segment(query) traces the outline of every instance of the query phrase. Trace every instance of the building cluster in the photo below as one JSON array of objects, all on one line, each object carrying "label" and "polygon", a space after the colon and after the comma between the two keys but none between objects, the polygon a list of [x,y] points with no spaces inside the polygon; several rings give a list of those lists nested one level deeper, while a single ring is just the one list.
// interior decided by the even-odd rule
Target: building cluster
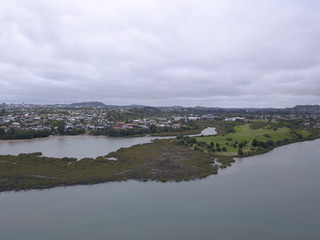
[{"label": "building cluster", "polygon": [[212,120],[217,118],[221,120],[230,121],[246,121],[247,118],[267,120],[272,122],[279,121],[298,121],[302,125],[308,126],[316,128],[320,128],[319,118],[319,114],[315,112],[311,114],[297,113],[282,114],[276,113],[255,113],[251,112],[238,117],[231,113],[222,115],[218,117],[212,114],[174,113],[170,114],[167,108],[163,111],[164,115],[160,117],[156,114],[150,117],[139,117],[137,114],[133,116],[129,114],[131,110],[126,107],[71,107],[73,108],[57,105],[54,106],[46,105],[41,106],[28,104],[0,104],[0,128],[6,131],[11,128],[25,130],[50,130],[57,129],[62,122],[66,130],[77,129],[84,129],[85,131],[96,130],[103,130],[108,128],[121,129],[143,128],[148,129],[156,127],[179,128],[186,126],[187,123],[196,120]]},{"label": "building cluster", "polygon": [[[97,109],[93,108],[89,109],[65,109],[61,108],[57,109],[29,109],[22,108],[16,109],[6,109],[0,116],[0,127],[6,131],[11,128],[22,130],[50,130],[58,128],[59,123],[63,123],[66,130],[77,129],[83,129],[87,131],[92,130],[103,130],[108,128],[121,129],[141,128],[148,129],[152,127],[157,127],[180,128],[186,125],[183,124],[184,117],[179,116],[146,118],[134,119],[118,120],[114,115],[114,109]],[[117,109],[117,113],[122,113],[126,111],[125,109]]]},{"label": "building cluster", "polygon": [[317,114],[289,114],[285,115],[275,114],[259,114],[261,115],[256,115],[255,118],[272,122],[285,121],[293,121],[300,122],[300,124],[306,126],[310,126],[314,128],[320,128],[319,115]]}]

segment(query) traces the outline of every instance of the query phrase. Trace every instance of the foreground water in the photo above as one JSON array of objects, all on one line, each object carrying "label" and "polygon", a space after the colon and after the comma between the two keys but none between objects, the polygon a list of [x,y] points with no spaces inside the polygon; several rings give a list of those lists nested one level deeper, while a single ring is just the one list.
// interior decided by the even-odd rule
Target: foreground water
[{"label": "foreground water", "polygon": [[[0,140],[0,155],[9,154],[17,155],[21,153],[42,152],[45,156],[54,157],[75,157],[79,159],[86,157],[92,157],[103,156],[122,147],[130,147],[134,145],[148,143],[159,137],[146,136],[142,137],[119,138],[102,136],[78,135],[80,136],[58,136],[39,139],[23,140]],[[200,133],[204,135],[212,135],[216,134],[215,128],[208,127]],[[169,137],[161,137],[165,139]]]},{"label": "foreground water", "polygon": [[82,240],[124,239],[137,240],[184,239],[188,240],[201,239],[221,239],[228,240],[239,239],[254,240],[301,239],[316,240],[320,239],[320,193],[319,189],[320,181],[320,140],[297,143],[278,148],[266,154],[238,160],[232,167],[226,169],[218,174],[203,180],[179,183],[163,183],[151,182],[143,183],[132,181],[127,182],[59,188],[48,190],[34,190],[22,192],[0,193],[0,239],[21,240],[53,240],[60,239],[69,240],[73,239]]}]

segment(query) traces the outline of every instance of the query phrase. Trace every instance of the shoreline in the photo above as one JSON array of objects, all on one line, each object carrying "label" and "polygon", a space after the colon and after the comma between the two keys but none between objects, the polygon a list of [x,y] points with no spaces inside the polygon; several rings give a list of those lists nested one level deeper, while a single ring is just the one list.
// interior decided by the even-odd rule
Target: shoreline
[{"label": "shoreline", "polygon": [[217,158],[222,157],[242,158],[250,157],[259,155],[267,153],[277,148],[288,145],[296,143],[303,142],[313,141],[319,139],[320,139],[320,136],[316,136],[318,137],[308,139],[296,140],[287,143],[283,143],[279,145],[268,148],[258,152],[253,152],[249,154],[237,155],[228,155],[230,156],[222,155],[216,155]]},{"label": "shoreline", "polygon": [[118,138],[130,138],[151,137],[158,137],[162,138],[167,137],[175,137],[179,135],[189,135],[193,137],[194,136],[201,136],[201,132],[207,128],[213,128],[217,129],[214,127],[207,127],[199,131],[198,130],[195,132],[200,132],[198,133],[193,133],[194,131],[189,131],[181,132],[181,134],[176,134],[179,132],[172,132],[172,134],[141,134],[137,135],[119,136],[98,135],[88,134],[68,135],[51,135],[47,137],[38,138],[24,139],[0,139],[0,144],[3,143],[27,142],[31,141],[44,140],[50,139],[53,138],[63,138],[68,137],[66,138],[85,137],[97,137],[106,138],[104,137],[117,139]]},{"label": "shoreline", "polygon": [[[181,134],[177,134],[177,132],[172,132],[172,134],[140,134],[123,136],[119,136],[99,135],[87,134],[67,135],[51,135],[47,137],[36,138],[26,139],[0,139],[0,145],[1,143],[5,143],[24,142],[29,141],[44,140],[52,138],[71,137],[81,137],[85,136],[92,137],[99,137],[104,138],[102,137],[113,138],[130,138],[149,137],[175,137],[179,135],[190,135],[190,133],[188,132],[181,132]],[[199,134],[201,134],[201,132],[205,129],[201,129]]]},{"label": "shoreline", "polygon": [[69,138],[78,137],[84,137],[88,136],[89,137],[93,136],[96,137],[109,137],[107,136],[102,136],[86,134],[81,134],[77,135],[51,135],[47,137],[38,138],[26,139],[12,139],[0,140],[0,144],[3,143],[10,143],[21,142],[25,142],[41,140],[47,140],[53,138],[60,138],[71,137]]},{"label": "shoreline", "polygon": [[72,137],[81,136],[91,136],[100,137],[121,138],[126,138],[143,137],[147,136],[156,137],[169,137],[183,135],[197,135],[197,134],[201,135],[201,132],[207,128],[214,128],[217,135],[219,130],[218,131],[219,126],[215,126],[214,127],[212,123],[205,123],[207,124],[202,124],[199,129],[180,131],[173,131],[157,133],[139,134],[130,135],[122,136],[117,136],[101,135],[97,135],[85,133],[84,134],[70,135],[65,134],[63,135],[51,135],[47,137],[22,139],[0,139],[0,145],[2,141],[4,143],[29,141],[41,139],[48,139],[54,137],[63,137],[68,136]]}]

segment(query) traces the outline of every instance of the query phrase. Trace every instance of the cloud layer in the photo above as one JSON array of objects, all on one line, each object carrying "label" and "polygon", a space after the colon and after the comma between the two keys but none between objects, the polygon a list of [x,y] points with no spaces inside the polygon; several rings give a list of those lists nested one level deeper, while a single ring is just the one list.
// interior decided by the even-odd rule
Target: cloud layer
[{"label": "cloud layer", "polygon": [[180,1],[128,0],[55,0],[2,0],[0,4],[0,89],[1,102],[50,103],[68,103],[80,101],[98,100],[108,104],[128,104],[165,105],[241,107],[280,107],[298,104],[320,104],[320,17],[318,13],[320,2],[316,0],[263,0],[259,1],[247,0]]}]

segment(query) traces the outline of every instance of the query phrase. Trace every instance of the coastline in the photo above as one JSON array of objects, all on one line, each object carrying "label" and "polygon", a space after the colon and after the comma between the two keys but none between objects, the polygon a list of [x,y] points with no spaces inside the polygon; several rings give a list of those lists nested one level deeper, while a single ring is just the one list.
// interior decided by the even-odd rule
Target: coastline
[{"label": "coastline", "polygon": [[[88,137],[115,138],[113,139],[122,138],[129,138],[150,137],[158,137],[162,138],[169,137],[175,137],[179,135],[180,135],[201,136],[201,132],[207,128],[210,128],[208,127],[205,128],[200,130],[192,130],[180,132],[165,132],[162,134],[143,134],[124,136],[117,136],[97,135],[88,134],[68,135],[51,135],[47,137],[38,138],[26,139],[0,139],[0,144],[3,143],[27,142],[31,141],[44,140],[45,140],[53,138],[65,138]],[[182,134],[177,134],[177,133],[181,133]],[[213,127],[213,128],[217,129],[214,127]]]},{"label": "coastline", "polygon": [[18,139],[0,139],[0,143],[3,142],[3,143],[8,142],[19,142],[33,140],[42,139],[46,139],[54,137],[61,137],[70,136],[74,137],[77,136],[92,136],[99,137],[122,138],[126,138],[143,137],[147,136],[156,137],[169,137],[181,135],[192,135],[201,134],[201,132],[207,128],[211,128],[211,127],[215,128],[216,133],[220,132],[222,127],[218,126],[213,126],[216,125],[211,123],[213,122],[209,122],[203,123],[205,122],[200,122],[199,125],[200,125],[198,129],[181,131],[172,131],[156,133],[138,134],[122,136],[118,136],[100,135],[88,134],[88,133],[73,135],[66,135],[68,134],[60,135],[51,135],[47,137],[36,138]]},{"label": "coastline", "polygon": [[146,136],[155,137],[175,137],[180,134],[176,134],[179,133],[182,135],[196,134],[200,134],[204,129],[200,130],[197,130],[194,134],[193,130],[192,132],[188,131],[183,132],[165,132],[162,134],[156,134],[158,133],[150,134],[139,134],[124,136],[119,136],[99,135],[87,134],[67,135],[51,135],[47,137],[36,138],[26,139],[0,139],[0,144],[3,143],[25,142],[29,141],[44,140],[52,138],[72,137],[81,137],[85,136],[98,137],[104,138],[102,137],[115,138],[131,138],[148,137]]},{"label": "coastline", "polygon": [[88,136],[88,137],[92,136],[97,137],[109,137],[107,136],[98,136],[87,134],[81,134],[77,135],[51,135],[47,137],[38,138],[26,139],[12,139],[0,140],[0,144],[3,143],[10,143],[21,142],[25,142],[41,140],[45,140],[55,138],[63,138],[68,137],[72,138],[77,137],[84,137]]},{"label": "coastline", "polygon": [[[292,141],[287,143],[283,143],[276,146],[271,147],[258,152],[254,152],[249,154],[244,154],[240,156],[241,155],[231,155],[228,157],[239,158],[244,158],[259,155],[267,153],[273,150],[274,149],[284,146],[296,143],[302,142],[313,141],[319,139],[320,139],[320,136],[317,136],[317,137],[305,139],[297,140]],[[216,155],[216,157],[225,157],[222,155]]]}]

